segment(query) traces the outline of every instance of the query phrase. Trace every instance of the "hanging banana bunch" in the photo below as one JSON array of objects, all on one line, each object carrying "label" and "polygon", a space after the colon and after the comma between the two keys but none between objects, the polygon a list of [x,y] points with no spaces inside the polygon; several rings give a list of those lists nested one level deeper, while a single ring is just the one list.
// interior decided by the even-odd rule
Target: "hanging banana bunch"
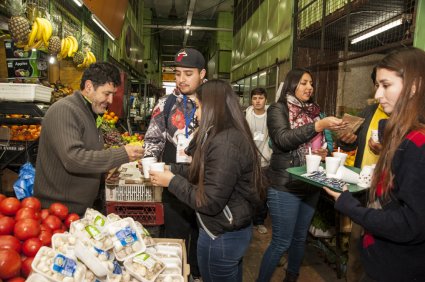
[{"label": "hanging banana bunch", "polygon": [[44,44],[44,47],[48,48],[49,44],[49,40],[52,34],[52,26],[50,22],[46,19],[41,17],[37,17],[33,23],[31,30],[31,31],[28,36],[28,42],[24,47],[25,50],[41,48]]}]

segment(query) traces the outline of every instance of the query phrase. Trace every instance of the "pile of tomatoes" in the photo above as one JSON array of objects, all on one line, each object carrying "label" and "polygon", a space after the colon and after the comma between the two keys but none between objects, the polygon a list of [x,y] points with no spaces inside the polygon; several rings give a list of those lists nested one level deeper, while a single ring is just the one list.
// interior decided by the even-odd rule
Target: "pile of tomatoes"
[{"label": "pile of tomatoes", "polygon": [[23,277],[27,277],[31,271],[31,264],[38,250],[43,246],[51,246],[51,236],[56,233],[62,233],[68,230],[72,221],[78,220],[79,216],[74,213],[69,213],[67,207],[60,203],[54,203],[47,209],[41,209],[41,203],[37,198],[33,197],[26,198],[21,201],[13,197],[6,197],[0,193],[0,281],[16,282],[25,281]]}]

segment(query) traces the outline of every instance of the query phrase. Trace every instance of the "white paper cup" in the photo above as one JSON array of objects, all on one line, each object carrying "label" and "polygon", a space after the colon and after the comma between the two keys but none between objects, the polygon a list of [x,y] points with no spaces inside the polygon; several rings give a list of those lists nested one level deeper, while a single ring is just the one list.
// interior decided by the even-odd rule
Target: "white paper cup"
[{"label": "white paper cup", "polygon": [[150,165],[157,162],[157,159],[154,157],[149,157],[141,160],[143,168],[144,179],[145,178],[149,178],[149,175]]},{"label": "white paper cup", "polygon": [[343,180],[343,181],[348,183],[357,184],[359,181],[359,174],[349,169],[344,166],[340,166],[337,171],[336,174],[336,178]]},{"label": "white paper cup", "polygon": [[378,130],[374,129],[376,130],[371,130],[371,137],[374,142],[379,143]]},{"label": "white paper cup", "polygon": [[320,165],[321,159],[322,158],[318,155],[313,155],[313,154],[311,155],[306,155],[306,167],[307,173],[311,173],[318,170]]},{"label": "white paper cup", "polygon": [[151,171],[155,171],[164,172],[165,164],[164,162],[158,162],[150,164],[150,169]]},{"label": "white paper cup", "polygon": [[340,158],[341,162],[340,165],[342,166],[344,165],[348,155],[346,153],[338,152],[334,152],[333,154],[333,158],[334,157]]},{"label": "white paper cup", "polygon": [[326,157],[325,161],[326,163],[326,173],[327,177],[335,177],[335,175],[339,167],[340,167],[341,159],[336,157]]}]

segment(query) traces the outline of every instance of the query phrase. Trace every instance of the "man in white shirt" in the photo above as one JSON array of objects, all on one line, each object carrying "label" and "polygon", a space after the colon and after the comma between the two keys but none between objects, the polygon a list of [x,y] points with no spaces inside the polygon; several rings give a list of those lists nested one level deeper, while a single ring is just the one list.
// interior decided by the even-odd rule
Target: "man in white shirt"
[{"label": "man in white shirt", "polygon": [[[256,88],[251,91],[251,105],[246,110],[246,118],[251,130],[255,143],[261,154],[261,165],[265,173],[269,164],[272,151],[269,145],[269,137],[267,127],[267,93],[264,88]],[[264,221],[267,215],[267,206],[265,202],[263,206],[258,208],[253,220],[254,226],[257,229],[259,233],[263,234],[267,233],[267,229],[264,225]]]}]

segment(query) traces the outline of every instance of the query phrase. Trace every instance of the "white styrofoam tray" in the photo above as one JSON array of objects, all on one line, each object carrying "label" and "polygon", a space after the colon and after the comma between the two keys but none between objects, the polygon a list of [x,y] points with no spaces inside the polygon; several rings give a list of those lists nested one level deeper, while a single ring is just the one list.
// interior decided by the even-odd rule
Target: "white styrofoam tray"
[{"label": "white styrofoam tray", "polygon": [[38,101],[43,102],[50,102],[51,96],[53,89],[45,86],[36,84],[14,83],[0,83],[0,101],[30,102]]}]

